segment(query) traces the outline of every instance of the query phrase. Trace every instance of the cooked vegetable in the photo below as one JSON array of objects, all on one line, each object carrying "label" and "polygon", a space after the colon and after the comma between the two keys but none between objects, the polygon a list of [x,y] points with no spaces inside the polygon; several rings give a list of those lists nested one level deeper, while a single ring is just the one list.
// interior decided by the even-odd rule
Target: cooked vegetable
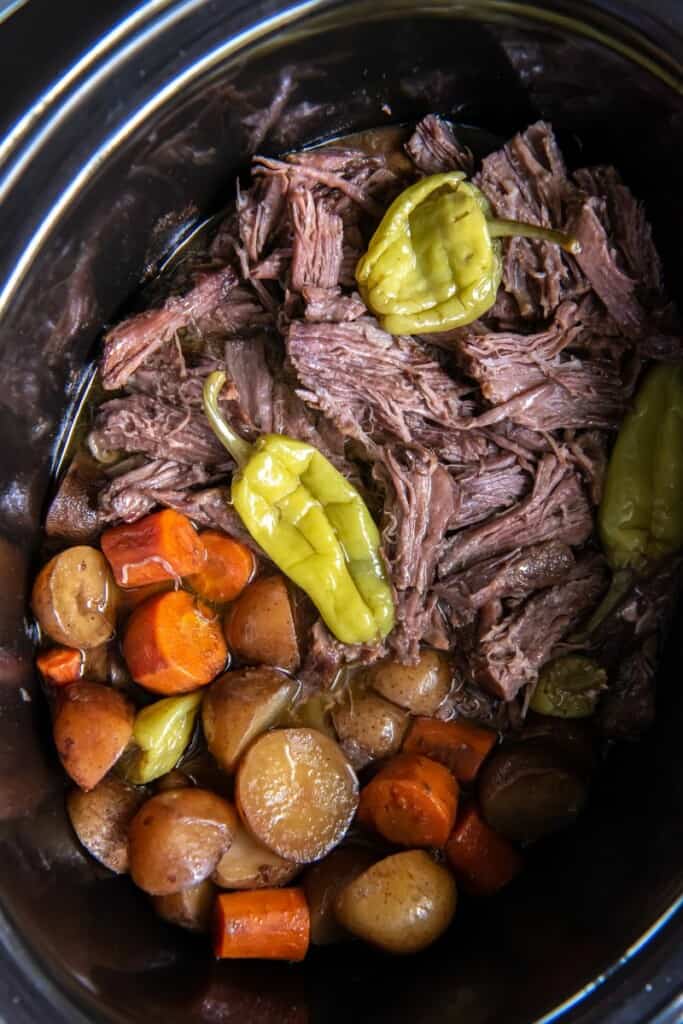
[{"label": "cooked vegetable", "polygon": [[657,364],[648,373],[638,391],[633,408],[623,421],[609,462],[599,514],[600,535],[604,549],[613,568],[633,567],[642,570],[656,560],[679,549],[683,544],[683,367]]},{"label": "cooked vegetable", "polygon": [[175,893],[152,896],[152,902],[155,910],[163,918],[171,923],[192,931],[205,933],[210,931],[216,890],[211,881],[207,879],[195,886],[190,887]]},{"label": "cooked vegetable", "polygon": [[477,319],[493,305],[502,277],[500,237],[525,236],[552,242],[573,253],[581,251],[576,239],[534,224],[493,219],[488,201],[480,190],[466,181],[463,172],[451,171],[425,177],[403,191],[389,207],[356,269],[356,280],[365,303],[378,318],[384,329],[393,334],[421,334],[460,327]]},{"label": "cooked vegetable", "polygon": [[508,840],[493,830],[483,819],[472,802],[459,814],[456,826],[446,846],[446,855],[458,879],[469,892],[476,895],[488,895],[498,891],[510,882],[521,869],[523,862],[521,854]]},{"label": "cooked vegetable", "polygon": [[207,684],[224,668],[228,654],[220,623],[215,614],[206,606],[198,604],[193,597],[183,590],[158,595],[147,600],[134,611],[126,626],[123,643],[123,653],[133,679],[148,690],[167,695],[192,691]]},{"label": "cooked vegetable", "polygon": [[125,873],[128,869],[128,830],[130,823],[146,796],[144,791],[133,787],[115,778],[105,778],[87,793],[75,788],[67,796],[67,811],[73,827],[81,843],[95,859],[115,873]]},{"label": "cooked vegetable", "polygon": [[358,844],[351,844],[338,847],[322,860],[307,869],[302,882],[310,913],[310,936],[312,945],[326,945],[343,939],[346,934],[337,921],[335,911],[335,902],[340,891],[377,860],[377,856],[369,847]]},{"label": "cooked vegetable", "polygon": [[403,665],[392,658],[386,659],[370,667],[366,672],[365,677],[368,683],[373,689],[392,702],[417,715],[433,715],[449,694],[452,683],[452,669],[446,656],[440,652],[428,649],[421,651],[417,665]]},{"label": "cooked vegetable", "polygon": [[151,895],[167,895],[197,885],[211,876],[222,856],[231,846],[237,823],[235,810],[230,803],[213,793],[199,788],[187,787],[159,793],[145,803],[132,821],[129,832],[130,873],[136,885]]},{"label": "cooked vegetable", "polygon": [[459,792],[458,784],[454,777],[442,764],[418,754],[407,753],[399,755],[388,762],[362,790],[357,819],[364,825],[374,829],[391,842],[404,846],[417,847],[443,847],[451,833],[456,815]]},{"label": "cooked vegetable", "polygon": [[335,909],[337,918],[346,929],[360,938],[390,952],[402,954],[418,952],[433,943],[447,928],[455,913],[457,898],[456,884],[449,871],[435,862],[423,850],[409,850],[380,860],[347,885],[336,898]]},{"label": "cooked vegetable", "polygon": [[173,769],[173,770],[161,776],[155,780],[155,792],[163,792],[193,785],[193,782],[185,772],[179,769]]},{"label": "cooked vegetable", "polygon": [[302,890],[297,888],[282,889],[265,889],[221,894],[216,899],[214,925],[214,954],[217,958],[240,959],[303,960],[308,950],[310,927],[308,907]]},{"label": "cooked vegetable", "polygon": [[45,679],[54,685],[64,685],[76,681],[82,677],[83,673],[84,659],[83,652],[74,648],[62,647],[55,647],[41,653],[36,659],[36,665]]},{"label": "cooked vegetable", "polygon": [[531,841],[566,827],[574,821],[584,806],[588,793],[586,780],[574,761],[559,747],[541,739],[526,741],[501,747],[485,764],[480,775],[478,792],[483,817],[495,831],[512,840]]},{"label": "cooked vegetable", "polygon": [[340,842],[350,825],[358,804],[358,784],[353,770],[337,744],[314,729],[276,729],[258,738],[243,757],[237,773],[236,800],[242,818],[253,834],[266,846],[288,860],[304,864],[321,858]]},{"label": "cooked vegetable", "polygon": [[272,668],[264,667],[228,672],[214,682],[206,693],[202,707],[202,722],[209,750],[220,766],[230,773],[234,772],[240,758],[249,745],[256,737],[276,723],[292,703],[299,689],[298,682]]},{"label": "cooked vegetable", "polygon": [[123,588],[132,588],[170,579],[177,579],[200,571],[206,562],[206,551],[195,529],[186,517],[170,508],[146,516],[134,523],[117,526],[104,531],[101,538],[102,550],[112,568],[117,583]]},{"label": "cooked vegetable", "polygon": [[247,587],[232,607],[227,611],[225,619],[225,635],[230,651],[242,661],[274,666],[292,672],[299,668],[300,656],[295,619],[287,586],[281,575],[258,578]]},{"label": "cooked vegetable", "polygon": [[335,708],[332,718],[340,743],[353,763],[361,766],[369,761],[390,756],[399,751],[409,723],[408,715],[394,704],[371,692],[361,693],[350,692],[343,703]]},{"label": "cooked vegetable", "polygon": [[121,613],[125,615],[130,613],[141,604],[149,598],[158,594],[167,592],[175,589],[175,585],[174,580],[168,579],[133,588],[123,589],[120,592],[119,607]]},{"label": "cooked vegetable", "polygon": [[204,408],[212,428],[240,467],[232,479],[231,501],[251,535],[280,569],[309,595],[331,632],[344,643],[365,643],[385,636],[394,625],[394,609],[392,592],[380,551],[380,534],[360,494],[318,450],[308,444],[282,435],[263,435],[252,448],[224,420],[217,405],[226,377],[217,371],[207,378],[204,388]]},{"label": "cooked vegetable", "polygon": [[114,632],[116,611],[116,590],[108,565],[100,551],[86,546],[75,546],[55,555],[41,570],[34,584],[32,595],[33,610],[43,632],[56,642],[75,648],[87,649],[96,647],[110,639]]},{"label": "cooked vegetable", "polygon": [[117,691],[98,683],[76,682],[59,689],[53,723],[53,733],[55,745],[64,769],[80,788],[87,791],[93,789],[117,761],[131,738],[135,711],[129,701]]},{"label": "cooked vegetable", "polygon": [[580,718],[589,716],[594,712],[601,692],[606,688],[607,674],[596,662],[589,658],[577,655],[571,655],[548,662],[542,669],[529,706],[538,713],[565,718]]},{"label": "cooked vegetable", "polygon": [[338,737],[331,720],[331,710],[334,704],[334,700],[329,691],[323,691],[312,696],[307,699],[296,702],[288,713],[283,717],[282,726],[311,728],[323,733],[336,741]]},{"label": "cooked vegetable", "polygon": [[187,581],[190,587],[205,600],[220,604],[236,599],[249,582],[255,571],[255,558],[251,551],[243,544],[218,531],[212,530],[205,530],[198,535],[206,551],[206,560],[200,572],[189,576]]},{"label": "cooked vegetable", "polygon": [[145,784],[159,778],[172,770],[184,752],[191,738],[202,695],[198,692],[187,695],[160,700],[139,711],[134,721],[133,738],[136,748],[126,755],[125,778],[135,784]]},{"label": "cooked vegetable", "polygon": [[232,844],[220,860],[213,874],[213,881],[222,889],[253,889],[283,885],[291,881],[300,870],[300,866],[284,859],[266,848],[252,836],[242,824],[238,824],[235,830]]},{"label": "cooked vegetable", "polygon": [[463,719],[455,721],[445,721],[422,717],[413,721],[403,746],[404,751],[422,754],[446,766],[461,782],[470,783],[475,779],[482,764],[496,743],[497,735],[493,730],[476,725]]}]

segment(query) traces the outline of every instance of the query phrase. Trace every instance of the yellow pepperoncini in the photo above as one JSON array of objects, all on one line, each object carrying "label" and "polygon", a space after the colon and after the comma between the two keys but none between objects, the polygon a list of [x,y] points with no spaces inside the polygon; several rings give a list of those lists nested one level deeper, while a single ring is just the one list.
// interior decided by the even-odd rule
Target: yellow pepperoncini
[{"label": "yellow pepperoncini", "polygon": [[580,252],[579,242],[564,233],[529,224],[492,218],[489,202],[480,190],[465,180],[462,172],[454,171],[426,177],[404,190],[390,206],[371,240],[367,251],[356,266],[356,279],[363,299],[387,332],[394,334],[428,333],[463,326],[475,320],[493,305],[502,275],[501,243],[498,238],[515,235],[536,238],[555,243],[572,253]]},{"label": "yellow pepperoncini", "polygon": [[218,410],[218,397],[225,382],[225,374],[217,371],[208,376],[204,386],[204,409],[212,429],[239,465],[231,486],[232,503],[250,534],[279,568],[309,595],[331,632],[344,643],[361,644],[385,637],[394,625],[394,607],[392,591],[380,551],[380,534],[360,494],[314,446],[283,435],[263,435],[252,446],[238,436]]},{"label": "yellow pepperoncini", "polygon": [[159,700],[139,711],[135,719],[133,733],[134,746],[122,756],[120,767],[121,773],[127,781],[136,784],[146,784],[171,771],[175,766],[189,744],[202,697],[201,691],[190,694]]}]

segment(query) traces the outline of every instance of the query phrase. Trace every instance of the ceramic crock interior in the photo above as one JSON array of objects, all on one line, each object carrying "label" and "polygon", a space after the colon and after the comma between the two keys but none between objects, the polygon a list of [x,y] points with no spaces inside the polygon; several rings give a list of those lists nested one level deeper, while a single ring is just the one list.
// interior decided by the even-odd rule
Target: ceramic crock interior
[{"label": "ceramic crock interior", "polygon": [[[642,744],[613,751],[580,827],[533,850],[526,875],[499,899],[461,912],[451,932],[427,953],[400,963],[353,945],[313,952],[305,966],[213,963],[203,943],[160,923],[130,883],[96,867],[75,845],[63,812],[63,783],[48,740],[46,713],[31,670],[30,640],[24,627],[26,585],[36,554],[53,453],[101,325],[127,303],[142,273],[153,271],[161,255],[197,215],[217,209],[233,196],[234,179],[254,147],[273,153],[348,131],[412,119],[431,109],[505,137],[540,116],[553,120],[570,163],[614,162],[647,205],[661,249],[675,273],[683,215],[680,188],[680,98],[670,82],[574,23],[561,4],[554,13],[512,3],[430,3],[414,14],[415,4],[348,3],[337,6],[309,4],[235,40],[264,10],[256,6],[238,16],[209,3],[150,40],[144,50],[125,59],[71,111],[71,131],[52,138],[50,157],[57,176],[75,178],[105,136],[115,140],[90,163],[8,298],[0,345],[0,644],[0,897],[8,920],[33,960],[90,1019],[160,1022],[200,1021],[275,1024],[360,1021],[471,1024],[525,1024],[544,1015],[610,968],[683,892],[683,773],[678,742],[683,711],[673,650],[662,666],[658,725]],[[250,114],[267,106],[289,78],[292,92],[261,139]],[[49,178],[44,163],[35,190],[37,204]],[[33,215],[27,207],[7,211],[16,223]],[[608,35],[626,36],[608,21],[595,22]],[[159,96],[172,74],[185,77]]]}]

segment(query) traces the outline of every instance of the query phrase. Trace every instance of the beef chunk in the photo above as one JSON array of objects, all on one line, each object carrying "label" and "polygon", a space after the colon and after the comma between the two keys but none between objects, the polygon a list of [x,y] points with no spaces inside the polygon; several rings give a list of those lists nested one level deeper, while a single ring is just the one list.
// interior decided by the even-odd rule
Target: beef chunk
[{"label": "beef chunk", "polygon": [[485,461],[474,467],[453,472],[454,510],[448,525],[449,530],[458,530],[481,521],[509,506],[520,499],[529,486],[529,477],[515,457],[508,455],[501,455]]},{"label": "beef chunk", "polygon": [[56,492],[49,506],[45,522],[45,529],[48,536],[73,544],[81,544],[91,542],[95,539],[101,527],[100,514],[98,507],[98,495],[106,480],[101,466],[86,452],[80,451],[75,455],[60,482]]},{"label": "beef chunk", "polygon": [[[239,237],[250,262],[256,264],[265,250],[272,248],[274,240],[279,238],[288,229],[284,223],[286,216],[286,197],[288,186],[287,177],[280,175],[271,175],[258,178],[249,190],[242,192],[238,186],[237,197],[237,209]],[[220,228],[216,241],[216,246],[221,235]]]},{"label": "beef chunk", "polygon": [[342,261],[343,224],[339,216],[328,209],[323,199],[314,197],[310,190],[298,188],[290,194],[290,206],[293,229],[293,238],[291,272],[291,287],[300,292],[304,286],[332,288],[338,284]]},{"label": "beef chunk", "polygon": [[600,701],[597,718],[599,727],[604,736],[611,739],[636,739],[653,724],[655,713],[655,679],[657,644],[656,638],[651,637],[624,658],[619,665],[616,677]]},{"label": "beef chunk", "polygon": [[350,295],[343,295],[340,288],[303,287],[302,292],[305,302],[304,320],[311,322],[326,322],[337,323],[356,320],[367,313],[365,305],[357,294]]},{"label": "beef chunk", "polygon": [[505,512],[482,523],[460,531],[447,541],[439,566],[439,576],[443,578],[455,570],[466,568],[483,559],[515,550],[522,538],[529,545],[552,539],[570,545],[581,544],[587,539],[593,528],[591,511],[576,473],[556,456],[548,454],[541,458],[531,494]]},{"label": "beef chunk", "polygon": [[253,175],[258,178],[280,177],[285,179],[290,189],[298,187],[311,188],[317,186],[336,194],[340,201],[335,212],[341,212],[347,199],[376,219],[382,218],[383,208],[373,196],[377,183],[375,175],[381,168],[385,175],[379,180],[383,183],[395,177],[384,165],[386,161],[381,157],[364,155],[359,150],[330,149],[290,155],[286,161],[256,156],[253,165]]},{"label": "beef chunk", "polygon": [[470,568],[445,579],[435,587],[435,591],[449,606],[454,627],[462,627],[472,621],[480,609],[490,602],[504,598],[522,599],[536,591],[560,582],[566,578],[574,564],[574,558],[570,548],[562,542],[551,540],[503,555],[483,560]]},{"label": "beef chunk", "polygon": [[151,355],[183,329],[191,326],[201,332],[207,328],[220,330],[235,329],[234,318],[229,309],[229,295],[237,284],[237,276],[230,266],[200,276],[193,288],[182,297],[169,297],[160,308],[142,312],[122,322],[105,335],[102,365],[102,383],[107,390],[114,390],[124,386],[133,372]]},{"label": "beef chunk", "polygon": [[149,512],[160,502],[159,493],[171,489],[190,487],[207,483],[211,476],[203,465],[197,464],[192,466],[167,459],[159,459],[151,461],[146,461],[114,477],[99,493],[99,512],[101,520],[108,522],[134,522]]},{"label": "beef chunk", "polygon": [[606,587],[608,578],[606,566],[601,558],[589,556],[579,561],[563,582],[540,592],[490,626],[482,635],[478,646],[471,656],[471,665],[475,681],[494,695],[507,701],[512,700],[523,686],[535,683],[540,668],[549,658],[558,642],[595,607]]},{"label": "beef chunk", "polygon": [[430,114],[421,120],[405,146],[406,152],[418,170],[429,175],[455,170],[460,170],[470,177],[474,163],[472,153],[458,141],[452,126],[435,114]]},{"label": "beef chunk", "polygon": [[579,431],[573,436],[569,436],[565,439],[567,449],[586,482],[591,501],[595,506],[599,506],[601,501],[608,460],[607,439],[604,433],[594,430]]}]

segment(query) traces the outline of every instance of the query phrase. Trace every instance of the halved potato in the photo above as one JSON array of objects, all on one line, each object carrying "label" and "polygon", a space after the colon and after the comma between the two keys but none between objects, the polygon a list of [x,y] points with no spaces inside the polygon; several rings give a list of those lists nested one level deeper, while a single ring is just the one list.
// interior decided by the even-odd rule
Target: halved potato
[{"label": "halved potato", "polygon": [[398,706],[371,692],[351,692],[344,701],[333,711],[332,718],[341,746],[355,767],[360,768],[371,761],[390,756],[400,750],[410,720],[408,715]]},{"label": "halved potato", "polygon": [[377,855],[369,847],[357,843],[339,846],[326,857],[306,870],[302,882],[310,913],[310,932],[311,942],[315,945],[326,945],[343,939],[346,934],[339,924],[335,914],[335,902],[339,892],[377,860]]},{"label": "halved potato", "polygon": [[230,847],[236,830],[237,818],[232,805],[214,793],[197,788],[187,787],[159,793],[147,801],[134,817],[129,830],[130,873],[135,884],[151,895],[167,895],[198,885],[212,874],[222,856]]},{"label": "halved potato", "polygon": [[272,668],[264,667],[228,672],[212,683],[204,697],[202,708],[202,722],[209,750],[220,766],[229,772],[234,772],[240,758],[249,745],[256,737],[276,723],[292,704],[299,689],[299,683]]},{"label": "halved potato", "polygon": [[79,840],[92,856],[112,871],[119,874],[128,871],[128,830],[131,820],[146,798],[146,792],[115,778],[105,778],[93,789],[86,793],[76,788],[67,795],[67,812]]},{"label": "halved potato", "polygon": [[282,886],[291,881],[300,870],[300,865],[288,861],[265,847],[249,833],[241,823],[236,828],[230,848],[221,858],[212,876],[216,885],[225,889],[252,889]]},{"label": "halved potato", "polygon": [[131,739],[134,719],[133,705],[118,691],[98,683],[76,682],[60,689],[55,709],[53,724],[54,741],[63,767],[82,790],[92,790],[103,778],[116,762]]},{"label": "halved potato", "polygon": [[224,626],[226,641],[231,652],[244,662],[274,666],[292,672],[299,668],[300,654],[294,613],[286,581],[282,575],[258,578],[248,585],[226,614]]},{"label": "halved potato", "polygon": [[342,889],[335,902],[336,915],[341,924],[356,936],[392,953],[415,953],[427,947],[439,937],[448,926],[455,912],[457,900],[456,884],[450,872],[422,850],[412,850],[390,856],[376,863]]},{"label": "halved potato", "polygon": [[170,923],[177,925],[191,931],[202,932],[210,932],[214,899],[216,891],[215,887],[209,879],[176,893],[153,896],[152,901],[154,908],[159,915]]},{"label": "halved potato", "polygon": [[114,634],[116,613],[116,587],[106,560],[99,550],[86,546],[77,546],[68,549],[55,556],[42,568],[35,581],[32,593],[32,607],[42,630],[55,641],[69,646],[88,650],[104,643]]},{"label": "halved potato", "polygon": [[353,818],[358,804],[358,783],[353,769],[337,744],[315,729],[277,729],[263,735],[253,743],[241,760],[236,779],[236,801],[241,817],[253,834],[266,846],[288,860],[303,864],[320,859],[342,840]]},{"label": "halved potato", "polygon": [[380,661],[366,670],[364,678],[373,689],[387,699],[416,715],[430,716],[434,714],[449,694],[452,684],[452,669],[448,658],[442,653],[432,649],[423,649],[420,654],[418,663],[414,665],[403,665],[391,658]]}]

